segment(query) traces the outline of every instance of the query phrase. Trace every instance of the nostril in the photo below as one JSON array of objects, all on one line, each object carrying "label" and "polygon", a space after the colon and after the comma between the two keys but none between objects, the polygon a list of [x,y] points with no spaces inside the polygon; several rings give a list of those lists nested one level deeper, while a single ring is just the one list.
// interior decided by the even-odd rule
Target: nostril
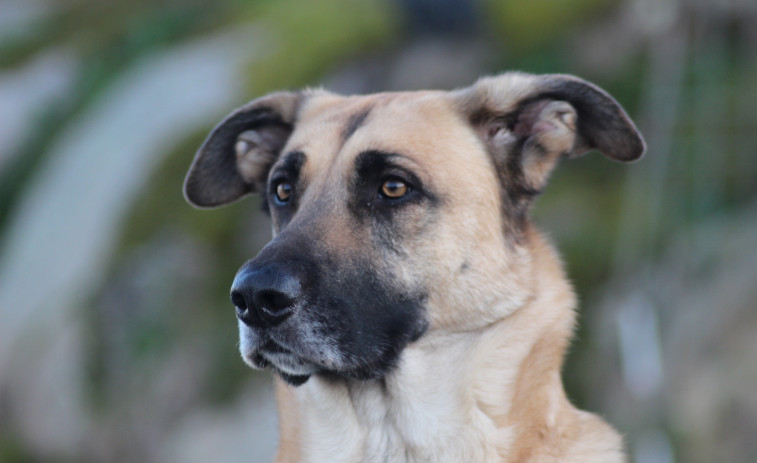
[{"label": "nostril", "polygon": [[294,300],[290,297],[282,292],[271,290],[262,290],[256,296],[256,300],[258,307],[270,315],[275,316],[285,315],[283,314],[294,306]]},{"label": "nostril", "polygon": [[241,292],[234,290],[231,294],[231,301],[240,312],[245,312],[248,308],[247,302]]}]

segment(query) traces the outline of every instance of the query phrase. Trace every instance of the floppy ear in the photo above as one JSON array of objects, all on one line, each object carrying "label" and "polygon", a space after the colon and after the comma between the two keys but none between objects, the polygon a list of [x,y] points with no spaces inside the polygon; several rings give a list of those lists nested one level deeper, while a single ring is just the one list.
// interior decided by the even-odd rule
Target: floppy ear
[{"label": "floppy ear", "polygon": [[453,92],[452,95],[459,109],[467,116],[492,156],[510,196],[532,196],[540,191],[559,157],[577,157],[595,148],[612,160],[626,162],[636,160],[645,153],[645,144],[638,130],[622,108],[611,96],[593,84],[569,75],[534,75],[514,72],[480,80],[471,87]]},{"label": "floppy ear", "polygon": [[291,134],[294,122],[301,98],[301,94],[288,92],[279,92],[257,99],[234,111],[215,127],[198,151],[186,177],[184,185],[184,195],[188,202],[197,207],[207,208],[220,206],[230,203],[249,193],[259,192],[265,188],[268,172]]}]

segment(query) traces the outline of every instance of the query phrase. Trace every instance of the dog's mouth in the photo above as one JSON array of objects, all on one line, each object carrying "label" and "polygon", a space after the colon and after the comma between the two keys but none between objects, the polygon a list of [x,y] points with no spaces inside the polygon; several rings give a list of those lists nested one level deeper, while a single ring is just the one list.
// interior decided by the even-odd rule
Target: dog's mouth
[{"label": "dog's mouth", "polygon": [[314,364],[302,358],[274,341],[270,339],[254,351],[246,355],[246,357],[251,365],[257,368],[263,368],[270,367],[287,382],[293,385],[298,385],[302,384],[308,380],[310,376],[318,371],[318,367]]}]

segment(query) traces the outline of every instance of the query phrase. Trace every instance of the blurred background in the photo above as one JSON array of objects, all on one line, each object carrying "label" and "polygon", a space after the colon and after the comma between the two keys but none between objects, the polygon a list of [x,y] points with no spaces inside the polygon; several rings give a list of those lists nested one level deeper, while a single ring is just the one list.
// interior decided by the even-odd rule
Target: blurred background
[{"label": "blurred background", "polygon": [[757,2],[750,0],[401,0],[221,1],[183,0],[0,0],[0,462],[266,462],[274,455],[276,433],[270,374],[250,371],[239,359],[235,317],[227,292],[236,269],[268,240],[270,227],[255,197],[213,212],[193,210],[181,197],[182,180],[194,153],[212,126],[236,106],[272,90],[318,85],[342,93],[467,86],[480,75],[509,69],[577,74],[609,90],[633,116],[649,143],[647,158],[626,167],[595,154],[562,164],[536,205],[535,218],[559,246],[580,298],[580,325],[565,371],[566,388],[575,404],[598,413],[623,432],[635,462],[757,462]]}]

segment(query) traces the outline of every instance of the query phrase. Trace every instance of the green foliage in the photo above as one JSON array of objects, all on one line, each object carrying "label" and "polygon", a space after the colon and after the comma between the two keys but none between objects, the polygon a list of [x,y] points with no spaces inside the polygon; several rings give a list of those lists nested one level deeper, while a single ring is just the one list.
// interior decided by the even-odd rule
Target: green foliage
[{"label": "green foliage", "polygon": [[136,2],[118,0],[104,3],[83,2],[60,6],[57,13],[41,20],[34,34],[28,34],[0,43],[0,69],[17,65],[34,54],[52,46],[74,45],[79,47],[85,57],[82,69],[72,91],[62,99],[41,110],[33,124],[37,128],[22,144],[11,165],[0,172],[0,238],[5,230],[4,223],[22,188],[46,156],[50,144],[66,127],[66,123],[99,98],[103,90],[138,58],[156,49],[223,22],[224,15],[228,14],[223,2],[210,7],[200,2],[171,6],[142,1]]},{"label": "green foliage", "polygon": [[531,0],[526,2],[513,0],[484,0],[492,29],[504,39],[509,51],[520,54],[528,54],[541,47],[552,44],[562,35],[572,28],[586,23],[589,18],[602,11],[609,5],[616,3],[615,0]]},{"label": "green foliage", "polygon": [[41,17],[33,25],[33,33],[20,34],[0,43],[0,69],[14,66],[44,49],[63,45],[76,47],[86,55],[109,57],[117,63],[126,64],[128,59],[157,46],[179,40],[184,37],[223,24],[230,13],[229,1],[211,2],[190,1],[186,2],[159,2],[119,0],[112,0],[107,2],[95,2],[89,1],[60,3],[55,5],[53,13]]},{"label": "green foliage", "polygon": [[336,62],[389,43],[397,32],[397,22],[392,11],[388,7],[388,3],[375,0],[321,0],[309,2],[301,2],[292,0],[262,2],[253,14],[265,20],[266,32],[273,34],[270,43],[266,43],[265,57],[257,58],[249,66],[249,87],[251,94],[258,95],[272,90],[305,86],[312,83],[327,70],[333,67]]},{"label": "green foliage", "polygon": [[24,445],[13,436],[3,432],[0,436],[0,461],[4,463],[31,463],[37,461],[29,455]]},{"label": "green foliage", "polygon": [[207,135],[207,131],[203,129],[191,135],[174,147],[151,177],[145,181],[145,186],[122,229],[122,249],[127,249],[150,238],[165,224],[169,224],[193,234],[201,241],[216,243],[232,238],[231,234],[239,221],[240,214],[233,207],[221,208],[206,216],[201,214],[187,204],[182,194],[183,180],[195,152]]}]

